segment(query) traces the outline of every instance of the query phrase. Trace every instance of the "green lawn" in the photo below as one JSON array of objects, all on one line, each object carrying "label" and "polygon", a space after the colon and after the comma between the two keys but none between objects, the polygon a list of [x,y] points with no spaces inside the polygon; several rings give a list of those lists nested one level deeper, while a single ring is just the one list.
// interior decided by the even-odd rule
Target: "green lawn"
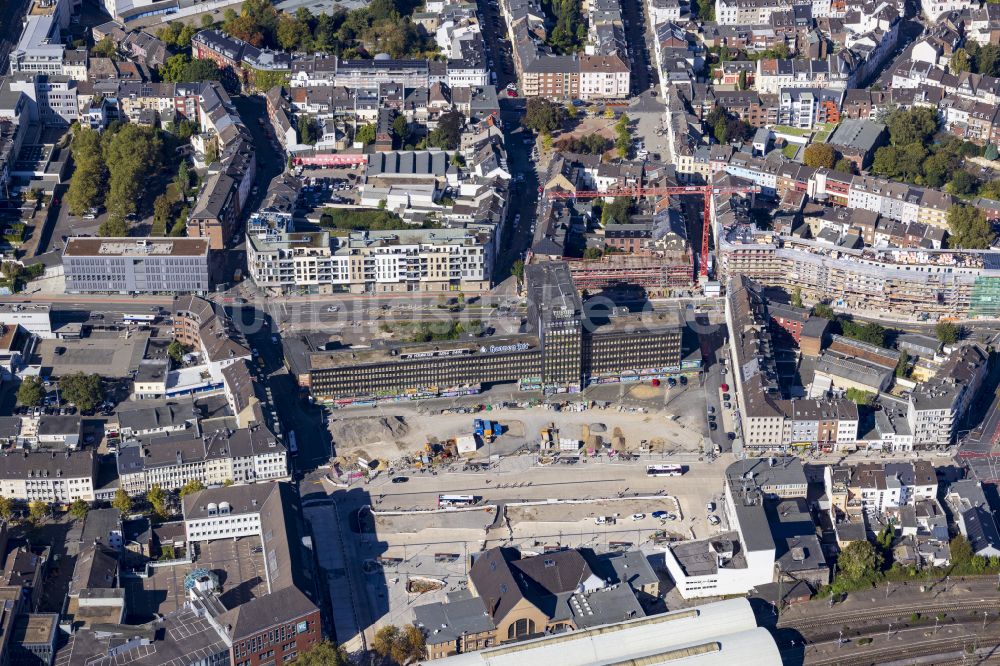
[{"label": "green lawn", "polygon": [[799,149],[799,145],[788,143],[782,150],[783,154],[790,159],[794,159],[797,154]]},{"label": "green lawn", "polygon": [[776,133],[782,133],[793,136],[798,136],[803,137],[811,134],[812,130],[803,129],[786,126],[782,126],[778,125],[773,127],[772,130]]}]

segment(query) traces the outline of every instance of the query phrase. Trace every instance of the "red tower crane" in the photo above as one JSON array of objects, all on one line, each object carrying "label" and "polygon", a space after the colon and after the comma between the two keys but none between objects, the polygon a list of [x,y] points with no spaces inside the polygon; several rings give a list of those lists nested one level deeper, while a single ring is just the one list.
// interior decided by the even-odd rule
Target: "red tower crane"
[{"label": "red tower crane", "polygon": [[658,187],[643,188],[639,187],[614,189],[606,191],[579,190],[575,191],[549,190],[543,195],[551,199],[589,199],[607,197],[629,197],[662,196],[692,194],[702,196],[704,203],[704,213],[699,266],[699,275],[704,278],[708,278],[708,257],[709,253],[711,196],[718,194],[746,193],[760,193],[759,186],[728,186],[692,185],[690,186]]}]

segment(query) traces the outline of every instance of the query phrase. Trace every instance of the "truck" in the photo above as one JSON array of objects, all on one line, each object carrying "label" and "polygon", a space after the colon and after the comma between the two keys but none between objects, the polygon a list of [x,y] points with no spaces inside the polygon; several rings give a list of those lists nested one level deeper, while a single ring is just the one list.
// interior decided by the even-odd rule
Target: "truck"
[{"label": "truck", "polygon": [[473,430],[474,434],[480,437],[484,437],[485,430],[484,423],[482,419],[474,419],[473,426]]}]

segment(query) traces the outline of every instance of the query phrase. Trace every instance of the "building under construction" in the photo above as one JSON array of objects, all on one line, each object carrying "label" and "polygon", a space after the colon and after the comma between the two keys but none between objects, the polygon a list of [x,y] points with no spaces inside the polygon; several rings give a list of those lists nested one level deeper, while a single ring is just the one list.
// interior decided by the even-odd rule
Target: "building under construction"
[{"label": "building under construction", "polygon": [[669,295],[671,290],[689,288],[693,285],[694,269],[689,250],[650,255],[608,254],[598,259],[588,260],[568,260],[570,270],[574,283],[579,290],[586,290],[591,293],[617,287],[641,287],[651,296]]}]

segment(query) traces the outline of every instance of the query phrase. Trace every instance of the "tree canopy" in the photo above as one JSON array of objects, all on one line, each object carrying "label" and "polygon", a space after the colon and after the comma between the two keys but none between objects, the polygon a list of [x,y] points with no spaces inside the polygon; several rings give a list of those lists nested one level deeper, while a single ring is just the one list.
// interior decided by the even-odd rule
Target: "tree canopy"
[{"label": "tree canopy", "polygon": [[830,144],[813,142],[809,144],[805,149],[803,157],[805,164],[810,167],[823,167],[832,169],[836,164],[838,157],[836,150]]},{"label": "tree canopy", "polygon": [[850,542],[840,553],[837,560],[838,575],[846,577],[849,581],[856,582],[874,578],[880,571],[882,563],[882,556],[868,540]]},{"label": "tree canopy", "polygon": [[89,503],[81,498],[79,498],[71,504],[69,511],[74,518],[78,520],[83,520],[89,511],[90,507]]},{"label": "tree canopy", "polygon": [[197,479],[191,479],[185,483],[179,492],[179,496],[182,498],[189,494],[201,491],[205,489],[204,483]]},{"label": "tree canopy", "polygon": [[124,516],[126,516],[132,512],[132,501],[130,496],[123,488],[119,487],[112,501],[112,507],[116,509]]},{"label": "tree canopy", "polygon": [[154,484],[146,494],[146,500],[150,505],[155,516],[161,519],[165,518],[169,515],[167,494],[159,484]]},{"label": "tree canopy", "polygon": [[427,138],[427,145],[431,147],[436,147],[445,150],[454,150],[460,147],[461,133],[462,129],[465,123],[464,115],[458,111],[450,111],[441,115],[438,121],[437,127],[430,132]]},{"label": "tree canopy", "polygon": [[526,108],[522,123],[526,127],[540,134],[551,133],[562,127],[565,110],[562,106],[551,102],[543,97],[529,97],[526,103]]},{"label": "tree canopy", "polygon": [[104,392],[101,377],[96,374],[87,374],[79,372],[61,377],[59,384],[61,396],[78,407],[82,412],[91,411],[104,399]]},{"label": "tree canopy", "polygon": [[291,666],[350,666],[350,660],[345,650],[329,641],[323,641],[316,644],[307,650],[300,653],[295,660],[291,662]]},{"label": "tree canopy", "polygon": [[45,395],[45,391],[41,379],[37,376],[27,376],[22,380],[17,392],[17,400],[19,404],[27,406],[36,406],[40,404]]},{"label": "tree canopy", "polygon": [[219,80],[222,74],[215,62],[211,60],[193,58],[186,54],[178,54],[169,57],[157,70],[162,80],[169,82],[196,82],[210,80]]},{"label": "tree canopy", "polygon": [[944,344],[953,344],[957,342],[961,336],[961,328],[952,322],[939,322],[935,328],[935,333],[938,340]]},{"label": "tree canopy", "polygon": [[970,205],[955,205],[949,209],[947,215],[949,230],[948,246],[957,249],[986,249],[992,246],[996,235],[982,210]]}]

